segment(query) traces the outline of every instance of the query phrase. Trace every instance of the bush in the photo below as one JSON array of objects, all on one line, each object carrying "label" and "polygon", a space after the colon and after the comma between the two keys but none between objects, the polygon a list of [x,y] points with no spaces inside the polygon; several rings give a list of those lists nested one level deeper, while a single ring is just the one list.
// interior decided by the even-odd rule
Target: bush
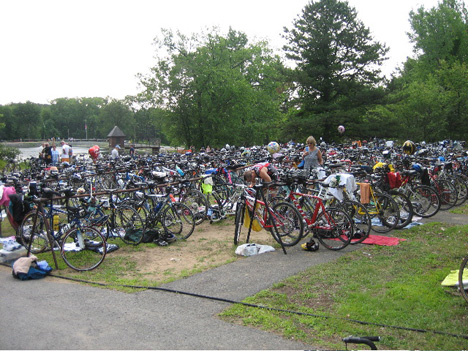
[{"label": "bush", "polygon": [[19,149],[14,147],[11,147],[0,144],[0,160],[4,160],[13,159],[17,157],[21,153]]}]

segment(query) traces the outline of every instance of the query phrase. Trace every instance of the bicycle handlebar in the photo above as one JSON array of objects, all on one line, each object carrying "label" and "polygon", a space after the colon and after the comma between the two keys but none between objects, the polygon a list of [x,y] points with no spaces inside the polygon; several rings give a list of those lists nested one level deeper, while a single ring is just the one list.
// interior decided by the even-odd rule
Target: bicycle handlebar
[{"label": "bicycle handlebar", "polygon": [[342,339],[344,343],[364,344],[368,345],[372,350],[377,350],[377,348],[374,342],[378,342],[381,338],[378,336],[372,336],[360,337],[350,336]]}]

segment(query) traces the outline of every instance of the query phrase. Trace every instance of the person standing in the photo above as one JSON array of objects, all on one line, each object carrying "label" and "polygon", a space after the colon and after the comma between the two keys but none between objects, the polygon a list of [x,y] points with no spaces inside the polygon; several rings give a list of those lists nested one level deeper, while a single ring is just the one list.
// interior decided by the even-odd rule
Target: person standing
[{"label": "person standing", "polygon": [[69,152],[68,150],[69,156],[69,163],[72,164],[73,162],[73,151],[72,146],[73,145],[69,144]]},{"label": "person standing", "polygon": [[117,144],[114,148],[111,153],[111,159],[113,160],[117,160],[119,158],[119,154],[120,146]]},{"label": "person standing", "polygon": [[52,149],[49,143],[47,141],[44,145],[42,152],[42,157],[48,167],[52,162],[52,156],[51,151]]},{"label": "person standing", "polygon": [[60,154],[56,147],[55,142],[52,147],[51,153],[52,161],[52,165],[55,166],[59,163],[59,160]]},{"label": "person standing", "polygon": [[135,145],[133,144],[131,144],[129,151],[129,153],[132,159],[136,158],[135,157]]},{"label": "person standing", "polygon": [[315,139],[313,136],[309,136],[306,141],[307,146],[304,150],[303,154],[304,166],[304,172],[306,176],[309,176],[311,170],[320,166],[323,164],[322,154],[319,148],[317,148]]},{"label": "person standing", "polygon": [[67,144],[62,140],[61,143],[62,148],[61,157],[61,162],[69,162],[69,145]]}]

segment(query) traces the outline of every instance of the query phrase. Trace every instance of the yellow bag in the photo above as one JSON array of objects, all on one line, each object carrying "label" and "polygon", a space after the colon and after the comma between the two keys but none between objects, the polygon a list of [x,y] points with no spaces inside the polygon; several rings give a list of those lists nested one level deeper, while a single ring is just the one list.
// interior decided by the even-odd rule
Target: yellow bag
[{"label": "yellow bag", "polygon": [[[244,213],[245,211],[244,218],[244,226],[247,228],[249,228],[250,224],[250,217],[248,208],[245,208]],[[257,219],[254,219],[252,225],[252,230],[258,232],[262,230],[262,226],[261,225]]]}]

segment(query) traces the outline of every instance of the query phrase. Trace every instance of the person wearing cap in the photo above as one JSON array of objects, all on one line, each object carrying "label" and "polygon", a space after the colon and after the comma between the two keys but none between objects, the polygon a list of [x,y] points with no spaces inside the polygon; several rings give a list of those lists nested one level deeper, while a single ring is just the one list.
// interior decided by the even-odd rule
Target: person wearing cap
[{"label": "person wearing cap", "polygon": [[61,160],[62,164],[64,162],[69,162],[70,160],[69,152],[70,148],[69,145],[62,140],[61,143],[62,147]]},{"label": "person wearing cap", "polygon": [[114,148],[111,153],[111,159],[115,160],[119,158],[119,155],[120,145],[116,144]]}]

